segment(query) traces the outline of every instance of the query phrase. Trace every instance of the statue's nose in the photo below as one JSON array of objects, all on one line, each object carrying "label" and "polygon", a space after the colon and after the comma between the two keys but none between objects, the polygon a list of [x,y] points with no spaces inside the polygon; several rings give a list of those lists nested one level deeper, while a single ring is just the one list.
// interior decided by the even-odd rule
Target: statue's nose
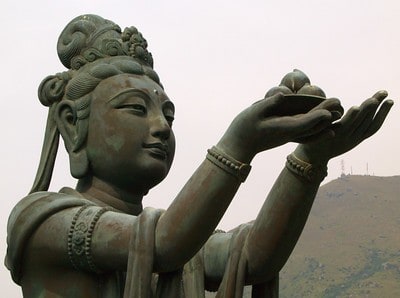
[{"label": "statue's nose", "polygon": [[155,137],[165,140],[169,138],[171,133],[171,128],[168,122],[163,114],[155,116],[152,120],[151,127],[151,134]]}]

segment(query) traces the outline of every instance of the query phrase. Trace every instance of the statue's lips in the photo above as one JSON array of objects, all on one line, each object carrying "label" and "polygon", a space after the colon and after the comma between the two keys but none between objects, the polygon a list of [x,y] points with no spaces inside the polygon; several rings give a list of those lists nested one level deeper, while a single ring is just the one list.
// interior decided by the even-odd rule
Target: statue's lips
[{"label": "statue's lips", "polygon": [[165,145],[161,143],[154,143],[150,144],[144,144],[143,147],[154,157],[163,160],[167,159],[168,155],[168,146]]}]

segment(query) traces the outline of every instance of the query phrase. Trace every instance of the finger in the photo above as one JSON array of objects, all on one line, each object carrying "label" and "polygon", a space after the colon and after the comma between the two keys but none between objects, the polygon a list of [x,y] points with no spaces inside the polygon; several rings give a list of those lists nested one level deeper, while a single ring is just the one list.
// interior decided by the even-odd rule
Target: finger
[{"label": "finger", "polygon": [[255,105],[259,103],[265,99],[261,99],[261,100],[256,101],[251,105]]},{"label": "finger", "polygon": [[315,134],[321,131],[331,125],[332,119],[332,115],[329,111],[325,110],[316,110],[318,111],[313,111],[306,114],[290,117],[286,117],[291,120],[287,122],[287,126],[285,129],[290,133],[288,134],[292,136],[291,139],[304,138]]},{"label": "finger", "polygon": [[[355,118],[350,129],[349,129],[348,133],[353,134],[363,135],[368,128],[376,112],[384,97],[378,92],[371,98],[365,101],[361,104],[359,112]],[[378,94],[377,98],[375,96]]]},{"label": "finger", "polygon": [[278,93],[271,96],[257,101],[252,104],[253,106],[257,106],[261,111],[266,111],[264,110],[272,109],[279,106],[283,103],[284,99],[284,97],[283,93],[279,93],[281,92]]},{"label": "finger", "polygon": [[373,95],[373,98],[375,98],[381,102],[388,96],[388,92],[385,90],[381,90],[377,92]]},{"label": "finger", "polygon": [[297,138],[299,139],[294,140],[294,142],[299,143],[305,144],[308,143],[308,144],[312,143],[321,142],[331,139],[335,136],[335,134],[334,130],[329,127],[329,128],[324,129],[321,131],[315,134],[303,137]]},{"label": "finger", "polygon": [[325,100],[318,105],[312,110],[325,109],[331,111],[336,111],[342,114],[341,115],[345,114],[344,113],[344,110],[342,106],[341,105],[340,100],[336,98],[330,98],[326,100]]},{"label": "finger", "polygon": [[366,109],[377,109],[377,105],[378,107],[388,95],[387,91],[383,90],[379,90],[381,91],[376,92],[372,97],[364,101],[360,106],[360,108],[361,110]]},{"label": "finger", "polygon": [[338,131],[347,130],[351,127],[357,118],[358,115],[360,111],[360,107],[353,106],[355,107],[350,108],[340,120],[340,121],[337,122],[338,125],[337,126]]},{"label": "finger", "polygon": [[367,130],[364,135],[364,138],[367,138],[371,136],[377,132],[380,128],[385,120],[392,107],[394,103],[392,100],[386,100],[388,101],[384,101],[381,107],[375,116],[372,123],[371,124]]},{"label": "finger", "polygon": [[344,114],[339,111],[333,110],[335,111],[331,111],[332,117],[332,122],[340,119],[343,115]]},{"label": "finger", "polygon": [[354,132],[354,130],[358,128],[361,123],[365,120],[365,117],[371,117],[375,112],[377,108],[384,98],[386,98],[387,94],[386,90],[381,90],[376,93],[369,99],[363,102],[359,107],[355,106],[349,109],[339,122],[340,124],[339,129],[346,130],[350,133]]},{"label": "finger", "polygon": [[334,136],[335,134],[334,125],[331,124],[331,121],[325,121],[327,122],[322,121],[311,128],[299,133],[297,137],[298,142],[303,143],[307,143],[312,141],[315,139],[319,139],[319,134],[328,133],[328,135],[330,135]]}]

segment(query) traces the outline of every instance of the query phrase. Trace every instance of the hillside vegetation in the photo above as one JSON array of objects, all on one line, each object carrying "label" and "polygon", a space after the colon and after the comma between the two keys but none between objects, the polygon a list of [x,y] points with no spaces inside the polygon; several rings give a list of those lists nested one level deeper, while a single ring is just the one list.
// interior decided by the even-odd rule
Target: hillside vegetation
[{"label": "hillside vegetation", "polygon": [[365,176],[345,176],[321,186],[308,221],[297,245],[290,258],[281,273],[280,289],[280,297],[400,297],[400,176],[387,177]]},{"label": "hillside vegetation", "polygon": [[[384,177],[351,175],[343,176],[324,185],[320,188],[305,228],[290,258],[280,273],[280,297],[285,298],[324,297],[328,298],[345,297],[395,298],[400,296],[400,176]],[[246,287],[244,297],[251,297],[250,290]],[[207,293],[205,297],[215,297],[214,293]]]}]

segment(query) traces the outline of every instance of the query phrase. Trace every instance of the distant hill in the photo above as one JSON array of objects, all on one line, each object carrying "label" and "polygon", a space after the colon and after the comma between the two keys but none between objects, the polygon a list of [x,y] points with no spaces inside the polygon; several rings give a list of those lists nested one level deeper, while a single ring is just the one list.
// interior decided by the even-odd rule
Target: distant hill
[{"label": "distant hill", "polygon": [[[304,230],[291,256],[280,274],[280,297],[285,298],[326,297],[324,298],[349,297],[394,298],[400,296],[400,176],[386,177],[348,175],[332,181],[320,187],[310,215]],[[246,288],[244,298],[251,298],[250,291]],[[215,297],[211,293],[207,293],[206,297]]]},{"label": "distant hill", "polygon": [[289,260],[281,272],[280,287],[280,297],[400,297],[400,176],[387,177],[365,176],[351,176],[341,177],[322,186],[319,191],[306,226]]}]

